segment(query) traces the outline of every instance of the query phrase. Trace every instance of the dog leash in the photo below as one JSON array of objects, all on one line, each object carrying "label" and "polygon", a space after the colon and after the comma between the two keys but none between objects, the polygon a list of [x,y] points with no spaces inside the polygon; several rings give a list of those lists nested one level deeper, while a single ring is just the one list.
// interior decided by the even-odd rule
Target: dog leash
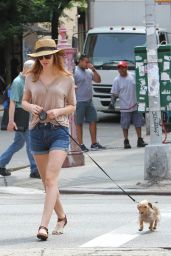
[{"label": "dog leash", "polygon": [[[112,181],[115,185],[116,186],[126,195],[135,203],[138,203],[134,198],[119,185],[112,179],[109,175],[95,160],[86,152],[85,152],[81,151],[88,156],[101,171]],[[81,147],[79,143],[75,140],[69,132],[65,130],[63,126],[56,120],[56,121],[58,124],[65,132],[75,143],[78,147],[79,145],[80,150],[81,148]]]}]

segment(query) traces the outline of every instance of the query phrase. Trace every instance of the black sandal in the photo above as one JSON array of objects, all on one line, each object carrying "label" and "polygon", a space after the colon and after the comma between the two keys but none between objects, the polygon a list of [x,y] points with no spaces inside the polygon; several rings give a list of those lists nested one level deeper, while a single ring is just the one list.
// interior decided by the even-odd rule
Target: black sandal
[{"label": "black sandal", "polygon": [[[58,235],[63,234],[63,230],[67,223],[67,219],[66,214],[64,218],[58,218],[58,220],[55,228],[52,232],[53,235]],[[63,220],[64,224],[63,226],[59,225],[60,221],[61,223]]]},{"label": "black sandal", "polygon": [[[38,230],[37,238],[43,241],[46,241],[48,237],[48,229],[46,227],[42,226],[40,226]],[[39,232],[42,228],[43,229],[47,232],[47,234]]]}]

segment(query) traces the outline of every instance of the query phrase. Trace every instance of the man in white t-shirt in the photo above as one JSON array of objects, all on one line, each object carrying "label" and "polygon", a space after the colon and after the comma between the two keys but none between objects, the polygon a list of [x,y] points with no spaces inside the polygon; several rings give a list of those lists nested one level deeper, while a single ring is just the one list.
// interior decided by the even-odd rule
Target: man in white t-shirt
[{"label": "man in white t-shirt", "polygon": [[128,132],[131,122],[135,127],[138,139],[137,142],[137,147],[144,147],[147,145],[144,141],[141,136],[141,128],[144,124],[144,119],[142,115],[142,114],[137,111],[136,87],[135,82],[135,77],[131,74],[128,71],[128,66],[127,62],[121,60],[118,64],[118,69],[119,75],[114,79],[111,91],[113,97],[119,98],[120,105],[121,119],[121,126],[123,130],[124,140],[124,148],[126,149],[131,148],[131,146],[128,139]]}]

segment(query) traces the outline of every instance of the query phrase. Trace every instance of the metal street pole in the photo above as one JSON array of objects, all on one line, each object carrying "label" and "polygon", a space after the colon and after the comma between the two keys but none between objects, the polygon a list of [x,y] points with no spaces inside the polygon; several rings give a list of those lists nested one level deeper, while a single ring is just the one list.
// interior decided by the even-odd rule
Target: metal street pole
[{"label": "metal street pole", "polygon": [[168,164],[170,157],[168,153],[169,152],[169,148],[162,144],[162,129],[160,99],[160,87],[159,78],[158,57],[157,50],[158,48],[156,34],[155,8],[155,4],[154,0],[145,0],[145,18],[146,22],[147,44],[147,67],[148,89],[149,106],[150,122],[150,143],[145,149],[145,162],[144,169],[145,179],[150,179],[154,183],[161,179],[166,178],[168,174],[170,163]]},{"label": "metal street pole", "polygon": [[146,22],[147,44],[147,66],[148,88],[149,105],[150,123],[150,143],[153,144],[161,144],[162,142],[162,134],[161,119],[160,98],[160,87],[159,78],[158,57],[157,50],[158,48],[156,34],[156,30],[155,9],[155,5],[154,0],[146,0],[145,3],[145,18]]},{"label": "metal street pole", "polygon": [[89,29],[94,27],[94,4],[95,0],[90,0],[86,1],[88,2],[87,17],[88,21],[87,27],[88,31]]}]

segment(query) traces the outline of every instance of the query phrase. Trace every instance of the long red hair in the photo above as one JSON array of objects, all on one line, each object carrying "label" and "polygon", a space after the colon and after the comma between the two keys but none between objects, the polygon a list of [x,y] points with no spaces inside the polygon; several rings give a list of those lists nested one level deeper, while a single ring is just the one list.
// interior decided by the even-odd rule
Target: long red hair
[{"label": "long red hair", "polygon": [[[62,54],[59,52],[54,54],[53,55],[53,65],[56,70],[56,72],[58,72],[62,74],[67,76],[70,75],[71,75],[71,73],[67,71],[64,67],[64,54]],[[33,67],[30,72],[31,73],[33,74],[33,82],[36,82],[38,80],[41,73],[43,69],[42,65],[41,65],[39,60],[37,59],[39,58],[35,58],[35,65],[34,63]]]}]

